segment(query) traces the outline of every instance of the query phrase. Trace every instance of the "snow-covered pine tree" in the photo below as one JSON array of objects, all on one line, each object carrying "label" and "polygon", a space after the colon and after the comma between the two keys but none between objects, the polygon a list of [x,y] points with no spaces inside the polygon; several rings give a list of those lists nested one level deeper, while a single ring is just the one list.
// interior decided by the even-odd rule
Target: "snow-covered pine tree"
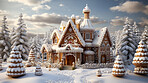
[{"label": "snow-covered pine tree", "polygon": [[28,47],[29,49],[28,45],[27,40],[28,42],[26,31],[26,25],[24,23],[23,16],[24,15],[20,14],[18,22],[18,28],[16,28],[15,33],[16,31],[15,35],[10,39],[14,39],[10,42],[12,43],[12,47],[11,48],[15,47],[13,46],[18,46],[18,48],[20,51],[20,52],[22,59],[27,60],[28,56],[27,57],[28,53]]},{"label": "snow-covered pine tree", "polygon": [[35,62],[35,55],[33,50],[31,49],[29,54],[28,61]]},{"label": "snow-covered pine tree", "polygon": [[2,58],[0,53],[0,72],[3,68],[2,67]]},{"label": "snow-covered pine tree", "polygon": [[136,43],[133,39],[131,33],[131,26],[129,21],[127,17],[126,19],[125,24],[123,27],[124,27],[122,37],[120,46],[120,50],[123,56],[123,60],[125,64],[125,65],[133,63],[132,62],[132,61],[135,51],[136,47]]},{"label": "snow-covered pine tree", "polygon": [[2,22],[3,20],[2,29],[0,35],[0,50],[1,56],[4,61],[6,61],[9,56],[10,50],[11,52],[11,46],[10,42],[9,38],[10,40],[9,35],[8,27],[6,26],[8,26],[7,23],[6,18],[7,20],[6,16],[4,16]]},{"label": "snow-covered pine tree", "polygon": [[6,71],[7,71],[7,75],[11,77],[19,77],[25,75],[25,68],[23,66],[25,65],[22,63],[22,59],[21,56],[19,52],[19,50],[17,46],[14,46],[11,52],[11,54],[9,58],[9,62],[8,67]]},{"label": "snow-covered pine tree", "polygon": [[10,37],[11,40],[14,40],[12,39],[11,38],[15,35],[15,28],[13,27],[10,33]]},{"label": "snow-covered pine tree", "polygon": [[32,49],[34,52],[36,56],[38,52],[39,53],[40,53],[41,43],[39,40],[38,34],[37,37],[36,35],[33,39],[32,37],[32,43],[30,49]]},{"label": "snow-covered pine tree", "polygon": [[146,42],[147,46],[147,50],[148,48],[148,26],[145,26],[144,32],[142,34],[142,39]]},{"label": "snow-covered pine tree", "polygon": [[135,68],[134,73],[139,74],[148,74],[148,50],[146,44],[146,42],[142,39],[139,43],[139,44],[134,57],[133,59],[133,63],[135,66]]},{"label": "snow-covered pine tree", "polygon": [[133,27],[133,38],[135,42],[136,40],[137,46],[140,41],[140,38],[141,34],[139,29],[136,23],[137,22],[134,22]]},{"label": "snow-covered pine tree", "polygon": [[118,51],[116,59],[113,66],[112,73],[113,76],[121,77],[125,75],[125,71],[124,64],[122,60],[122,57],[119,53]]}]

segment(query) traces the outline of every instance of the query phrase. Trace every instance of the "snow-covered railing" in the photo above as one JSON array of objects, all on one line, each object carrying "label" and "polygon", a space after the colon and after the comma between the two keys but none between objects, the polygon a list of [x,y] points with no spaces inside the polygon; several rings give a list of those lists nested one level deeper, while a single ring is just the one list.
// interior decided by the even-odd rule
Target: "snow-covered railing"
[{"label": "snow-covered railing", "polygon": [[42,66],[45,66],[46,68],[50,68],[48,67],[53,68],[59,68],[60,66],[60,64],[56,63],[42,63]]},{"label": "snow-covered railing", "polygon": [[83,64],[76,67],[79,67],[86,69],[90,69],[101,68],[112,68],[114,63],[97,63],[99,64],[93,63],[87,63]]}]

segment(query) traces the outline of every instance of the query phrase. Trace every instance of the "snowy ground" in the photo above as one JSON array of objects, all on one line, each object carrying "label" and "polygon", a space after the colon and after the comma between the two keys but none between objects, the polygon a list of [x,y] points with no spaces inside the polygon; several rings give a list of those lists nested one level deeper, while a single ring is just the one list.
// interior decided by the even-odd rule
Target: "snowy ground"
[{"label": "snowy ground", "polygon": [[122,78],[113,77],[110,72],[111,72],[111,69],[107,68],[104,68],[100,70],[103,71],[108,71],[108,73],[106,72],[103,73],[102,77],[96,77],[96,71],[99,69],[84,69],[68,70],[63,70],[61,71],[57,69],[52,69],[52,71],[47,71],[50,69],[43,67],[42,66],[43,75],[41,76],[36,76],[34,75],[35,67],[32,67],[26,68],[26,75],[22,77],[18,78],[11,78],[6,75],[6,70],[7,66],[6,63],[3,63],[3,69],[4,70],[0,71],[0,83],[93,83],[91,82],[96,83],[148,83],[148,76],[144,76],[136,75],[131,73]]}]

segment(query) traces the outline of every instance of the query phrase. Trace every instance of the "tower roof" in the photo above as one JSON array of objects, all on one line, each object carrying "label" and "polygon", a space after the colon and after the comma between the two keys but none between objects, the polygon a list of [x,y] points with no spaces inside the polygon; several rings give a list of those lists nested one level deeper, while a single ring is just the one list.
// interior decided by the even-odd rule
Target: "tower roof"
[{"label": "tower roof", "polygon": [[83,13],[86,12],[90,12],[91,11],[88,6],[87,3],[84,9],[83,8]]}]

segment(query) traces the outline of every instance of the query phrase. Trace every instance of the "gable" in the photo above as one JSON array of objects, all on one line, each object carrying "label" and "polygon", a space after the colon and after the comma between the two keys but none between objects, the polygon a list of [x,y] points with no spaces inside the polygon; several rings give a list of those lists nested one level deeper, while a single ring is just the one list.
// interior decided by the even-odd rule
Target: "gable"
[{"label": "gable", "polygon": [[108,43],[110,47],[112,46],[111,39],[110,41],[110,36],[108,31],[107,29],[104,35],[103,39],[101,43],[101,45],[103,45],[107,46]]},{"label": "gable", "polygon": [[63,32],[59,41],[58,46],[62,47],[65,46],[65,45],[71,43],[69,44],[73,44],[72,45],[77,47],[78,46],[85,46],[85,43],[79,31],[76,27],[74,23],[72,22],[74,21],[69,20],[67,24],[65,30],[64,28],[64,32]]},{"label": "gable", "polygon": [[61,47],[63,47],[67,45],[67,44],[71,44],[72,46],[77,47],[82,45],[79,40],[78,37],[74,31],[74,30],[71,25],[71,23],[69,23],[68,28],[67,28],[65,33],[63,37],[62,35],[62,39],[59,45]]}]

